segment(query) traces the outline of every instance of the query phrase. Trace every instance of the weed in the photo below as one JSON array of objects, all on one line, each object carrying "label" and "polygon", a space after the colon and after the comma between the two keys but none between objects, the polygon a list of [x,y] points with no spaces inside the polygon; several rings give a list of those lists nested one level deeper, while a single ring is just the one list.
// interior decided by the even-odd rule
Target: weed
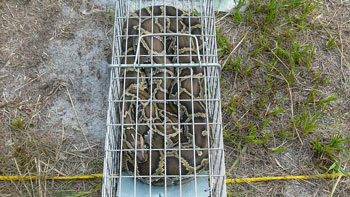
[{"label": "weed", "polygon": [[302,131],[303,134],[308,134],[312,132],[316,129],[320,127],[318,122],[322,119],[322,115],[325,110],[327,110],[328,106],[331,102],[335,101],[339,98],[332,96],[331,96],[327,98],[319,100],[316,100],[317,95],[318,96],[316,92],[316,88],[315,88],[310,91],[310,94],[307,100],[307,104],[313,104],[313,109],[309,109],[309,108],[305,106],[301,106],[302,111],[297,117],[294,121],[296,122],[294,122],[298,129]]},{"label": "weed", "polygon": [[316,102],[320,103],[318,104],[326,105],[330,103],[331,102],[335,101],[339,99],[338,97],[331,96],[325,99],[322,99]]},{"label": "weed", "polygon": [[271,115],[275,115],[285,112],[285,110],[283,108],[279,108],[269,113]]},{"label": "weed", "polygon": [[235,62],[234,60],[233,62],[232,58],[229,58],[228,62],[229,60],[229,62],[228,66],[224,66],[225,69],[230,70],[235,70],[239,75],[242,71],[241,58],[241,56],[238,56]]},{"label": "weed", "polygon": [[18,116],[16,120],[12,120],[11,122],[11,126],[16,130],[18,131],[26,129],[25,128],[25,120]]},{"label": "weed", "polygon": [[224,140],[230,143],[231,144],[235,145],[236,143],[234,139],[234,137],[232,133],[225,129],[224,130],[223,134],[224,132]]},{"label": "weed", "polygon": [[304,107],[301,113],[295,120],[295,124],[298,129],[305,135],[315,131],[315,129],[319,128],[319,126],[318,122],[321,118],[321,112],[316,112],[318,111],[311,112],[308,108]]},{"label": "weed", "polygon": [[228,53],[230,46],[230,45],[226,37],[223,35],[222,34],[219,29],[216,29],[217,43],[218,47],[217,51],[219,59],[220,58],[224,56],[224,55]]},{"label": "weed", "polygon": [[243,102],[241,97],[239,96],[232,96],[230,100],[230,102],[227,108],[231,114],[232,116],[234,112],[235,114],[236,107],[240,105],[240,103],[242,103]]},{"label": "weed", "polygon": [[293,139],[292,136],[293,136],[293,132],[291,131],[284,131],[279,133],[278,132],[278,136],[285,139]]},{"label": "weed", "polygon": [[227,172],[228,175],[230,175],[235,168],[236,166],[240,161],[240,160],[245,153],[246,153],[248,146],[248,145],[246,142],[243,146],[242,141],[239,141],[236,147],[236,149],[240,150],[240,154],[239,155],[233,163],[230,168]]},{"label": "weed", "polygon": [[286,149],[284,148],[275,148],[277,149],[273,149],[272,152],[273,153],[277,153],[286,151]]},{"label": "weed", "polygon": [[244,76],[250,76],[252,72],[252,66],[251,65],[247,65],[243,73]]},{"label": "weed", "polygon": [[344,138],[338,134],[331,138],[329,142],[323,142],[321,141],[317,138],[314,139],[313,144],[313,149],[316,151],[319,165],[322,169],[329,171],[342,173],[345,177],[347,174],[343,169],[341,166],[342,160],[343,159],[345,154],[345,158],[349,158],[350,154],[349,149],[350,142],[350,138]]},{"label": "weed", "polygon": [[243,6],[244,6],[244,2],[243,0],[239,0],[235,8],[235,12],[232,16],[233,21],[238,24],[242,24],[242,14],[240,13]]},{"label": "weed", "polygon": [[327,42],[326,47],[328,49],[329,49],[335,46],[336,45],[336,41],[337,37],[335,36],[331,36]]},{"label": "weed", "polygon": [[288,66],[287,69],[289,69],[289,78],[287,78],[289,83],[292,84],[295,82],[295,74],[297,67],[296,69],[297,66],[301,68],[305,67],[307,71],[310,71],[311,65],[311,60],[314,53],[314,46],[306,45],[302,45],[298,43],[293,39],[292,40],[289,48],[286,48],[282,47],[281,40],[277,41],[278,43],[277,48],[274,50],[276,55],[282,62],[286,62]]},{"label": "weed", "polygon": [[306,68],[309,73],[311,70],[311,61],[315,51],[315,47],[313,46],[312,45],[311,49],[308,54],[306,60]]}]

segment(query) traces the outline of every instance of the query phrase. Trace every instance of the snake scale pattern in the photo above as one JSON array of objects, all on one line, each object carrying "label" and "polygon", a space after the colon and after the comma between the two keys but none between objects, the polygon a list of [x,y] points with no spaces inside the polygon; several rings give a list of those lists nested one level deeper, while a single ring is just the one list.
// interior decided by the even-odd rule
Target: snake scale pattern
[{"label": "snake scale pattern", "polygon": [[[141,181],[155,185],[165,185],[164,175],[167,175],[166,185],[180,184],[179,174],[185,175],[182,179],[182,184],[194,178],[187,175],[193,175],[196,168],[197,174],[208,166],[208,149],[212,142],[207,124],[207,118],[205,104],[205,67],[183,67],[177,68],[171,67],[144,68],[138,67],[121,69],[121,95],[120,100],[126,100],[118,105],[119,112],[123,112],[121,121],[124,123],[123,148],[130,150],[123,152],[123,166],[130,175],[134,175],[136,163],[136,174]],[[185,11],[169,6],[151,6],[136,11],[129,16],[129,21],[124,23],[122,45],[122,63],[130,64],[134,63],[139,36],[154,33],[180,33],[196,35],[200,51],[202,55],[203,43],[200,36],[202,32],[200,19]],[[140,40],[140,56],[138,63],[147,64],[198,63],[197,51],[194,38],[186,36],[147,36]],[[139,150],[134,154],[135,140]],[[152,176],[151,182],[148,176]],[[152,151],[148,150],[151,146]]]}]

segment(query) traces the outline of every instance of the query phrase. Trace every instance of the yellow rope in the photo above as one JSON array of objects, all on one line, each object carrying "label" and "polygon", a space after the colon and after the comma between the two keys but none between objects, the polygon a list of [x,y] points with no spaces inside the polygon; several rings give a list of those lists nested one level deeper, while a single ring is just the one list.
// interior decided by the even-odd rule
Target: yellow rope
[{"label": "yellow rope", "polygon": [[102,178],[103,176],[103,174],[93,174],[89,175],[78,176],[62,177],[54,177],[36,176],[0,176],[0,181],[11,181],[28,180],[35,180],[39,179],[44,180],[67,180],[84,179],[91,179]]},{"label": "yellow rope", "polygon": [[[336,174],[328,174],[312,175],[290,176],[267,177],[246,178],[226,179],[226,183],[229,184],[239,183],[250,182],[273,181],[274,180],[294,180],[307,179],[328,178],[335,178],[340,176],[342,174],[338,173],[334,173]],[[77,176],[63,177],[56,177],[34,176],[0,176],[0,181],[10,181],[29,180],[35,180],[39,179],[44,180],[65,180],[86,179],[91,179],[102,178],[104,174],[92,174],[90,175]],[[350,177],[350,172],[346,174]]]},{"label": "yellow rope", "polygon": [[[266,177],[248,178],[242,178],[230,179],[226,179],[226,183],[231,184],[235,183],[252,182],[268,181],[279,180],[293,180],[308,179],[327,178],[335,178],[340,176],[342,174],[338,173],[334,173],[336,174],[327,174],[313,175],[309,175],[291,176],[286,176],[270,177]],[[349,176],[350,176],[350,172],[346,174]]]}]

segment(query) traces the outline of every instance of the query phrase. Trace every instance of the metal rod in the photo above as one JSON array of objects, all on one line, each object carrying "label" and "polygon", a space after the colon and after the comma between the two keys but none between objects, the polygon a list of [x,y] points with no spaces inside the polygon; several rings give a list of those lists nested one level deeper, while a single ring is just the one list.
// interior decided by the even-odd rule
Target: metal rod
[{"label": "metal rod", "polygon": [[211,67],[216,67],[216,68],[221,70],[221,65],[217,63],[207,63],[203,64],[195,63],[188,64],[182,63],[175,63],[173,64],[135,64],[137,65],[133,64],[108,64],[108,67],[111,68],[134,68],[138,67],[149,68],[169,67],[173,67],[177,68],[184,67],[196,67],[200,66]]}]

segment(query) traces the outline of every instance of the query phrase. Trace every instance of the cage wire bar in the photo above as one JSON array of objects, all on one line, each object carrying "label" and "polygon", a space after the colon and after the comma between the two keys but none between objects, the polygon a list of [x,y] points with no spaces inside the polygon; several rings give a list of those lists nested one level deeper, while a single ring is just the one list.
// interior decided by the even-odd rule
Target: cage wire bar
[{"label": "cage wire bar", "polygon": [[[109,77],[110,79],[108,100],[109,104],[107,114],[107,130],[105,142],[105,151],[103,175],[102,196],[192,196],[217,196],[219,197],[226,196],[225,167],[220,95],[220,79],[221,67],[218,63],[214,9],[214,0],[121,0],[116,0],[115,6],[114,31],[112,54],[112,61],[109,67]],[[196,156],[195,151],[202,150],[195,146],[193,139],[193,148],[182,148],[180,139],[179,147],[173,148],[167,148],[167,143],[164,137],[164,149],[149,148],[125,149],[123,135],[125,135],[125,126],[133,126],[136,128],[135,143],[136,145],[138,127],[142,127],[142,123],[137,123],[137,116],[135,123],[130,125],[124,124],[122,116],[125,112],[125,103],[130,102],[135,102],[137,106],[141,102],[146,102],[136,97],[136,100],[128,100],[120,94],[125,90],[125,83],[120,83],[127,79],[121,75],[125,68],[132,68],[138,71],[142,68],[151,68],[151,74],[155,68],[172,67],[176,68],[189,67],[193,68],[200,67],[204,69],[205,98],[200,100],[205,103],[207,122],[205,123],[209,129],[213,143],[205,150],[208,151],[208,168],[203,171],[197,172],[195,167],[193,175],[177,175],[180,181],[180,184],[173,186],[166,184],[167,178],[175,177],[167,174],[160,176],[166,183],[162,186],[155,186],[141,182],[137,178],[146,178],[150,180],[158,177],[154,175],[144,176],[137,175],[135,169],[132,175],[124,172],[123,165],[124,159],[123,154],[127,151],[136,153],[138,151],[148,151],[152,156],[152,151],[162,151],[166,155],[168,151],[174,150],[178,150],[181,158],[181,151],[192,150],[193,154],[194,163],[196,163]],[[123,57],[122,41],[123,37],[123,31],[125,20],[129,25],[130,14],[136,11],[149,6],[160,6],[172,6],[187,12],[199,12],[197,16],[187,16],[190,21],[192,17],[198,17],[202,25],[200,38],[201,37],[203,46],[202,53],[190,54],[191,59],[195,56],[201,56],[199,63],[187,63],[157,64],[153,63],[149,64],[138,63],[142,55],[136,53],[135,63],[131,64],[120,61]],[[199,50],[197,37],[190,34],[172,33],[157,34],[152,32],[148,35],[140,35],[139,31],[137,51],[139,51],[140,40],[148,36],[152,37],[152,44],[151,48],[153,48],[153,40],[155,36],[171,36],[176,37],[183,36],[194,37],[196,46],[190,46],[190,48],[195,47]],[[178,114],[178,123],[162,123],[166,133],[166,126],[170,124],[177,125],[179,129],[182,125],[192,125],[193,131],[195,125],[201,123],[186,123],[180,122],[180,114]],[[145,78],[151,81],[150,85],[155,78],[151,75]],[[193,177],[190,182],[181,180],[187,177]],[[173,79],[179,81],[181,78],[178,73]],[[157,102],[164,102],[164,105],[171,100],[165,99]],[[194,77],[191,74],[191,91],[193,92],[192,82]],[[172,101],[179,103],[181,99],[178,97]],[[143,79],[138,73],[137,78],[137,82]],[[192,97],[191,101],[193,105],[197,100]],[[177,58],[179,58],[179,48],[177,45]],[[136,170],[136,155],[135,153],[134,164]],[[121,109],[116,108],[120,103],[122,105]],[[152,133],[149,142],[152,145]],[[151,104],[156,101],[150,98]],[[167,164],[165,156],[165,170]],[[140,108],[136,106],[136,114],[138,109]],[[172,55],[167,53],[165,56]],[[120,84],[124,84],[123,88]],[[166,79],[165,74],[163,79]],[[154,17],[152,14],[152,21]]]}]

